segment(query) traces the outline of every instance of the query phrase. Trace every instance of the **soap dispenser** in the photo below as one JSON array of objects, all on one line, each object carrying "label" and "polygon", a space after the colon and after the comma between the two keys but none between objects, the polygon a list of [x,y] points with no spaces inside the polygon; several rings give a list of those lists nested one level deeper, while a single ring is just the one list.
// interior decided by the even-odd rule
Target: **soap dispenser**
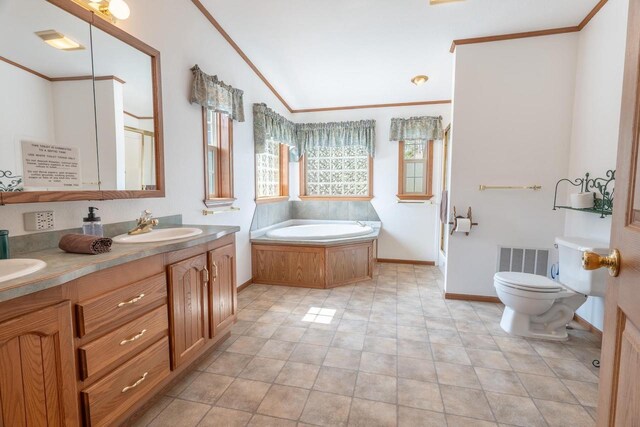
[{"label": "soap dispenser", "polygon": [[95,207],[89,207],[89,211],[88,216],[83,219],[83,234],[88,235],[92,235],[96,236],[103,237],[103,227],[101,223],[101,218],[96,216],[94,211],[99,209]]},{"label": "soap dispenser", "polygon": [[9,231],[7,230],[0,230],[0,260],[5,259],[9,259],[10,257],[9,238]]}]

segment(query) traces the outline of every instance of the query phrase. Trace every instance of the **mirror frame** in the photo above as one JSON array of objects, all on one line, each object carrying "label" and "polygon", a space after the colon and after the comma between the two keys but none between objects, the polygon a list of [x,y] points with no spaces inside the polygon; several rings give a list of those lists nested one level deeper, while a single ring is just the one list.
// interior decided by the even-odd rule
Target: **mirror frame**
[{"label": "mirror frame", "polygon": [[46,191],[0,192],[0,205],[27,203],[40,203],[47,202],[103,200],[149,198],[160,198],[165,197],[163,131],[161,81],[160,52],[94,13],[84,8],[72,0],[46,0],[54,5],[148,55],[151,57],[152,85],[154,94],[153,99],[155,146],[156,190],[110,190]]}]

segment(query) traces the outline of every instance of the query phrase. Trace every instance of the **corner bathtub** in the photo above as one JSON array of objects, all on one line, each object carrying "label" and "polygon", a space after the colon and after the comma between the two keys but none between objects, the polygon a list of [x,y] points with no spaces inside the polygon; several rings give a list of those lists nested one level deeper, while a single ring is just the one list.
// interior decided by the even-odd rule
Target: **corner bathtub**
[{"label": "corner bathtub", "polygon": [[330,288],[372,279],[379,230],[378,226],[363,225],[352,222],[333,222],[302,224],[293,222],[279,228],[273,228],[252,239],[252,266],[254,283],[315,288]]},{"label": "corner bathtub", "polygon": [[294,225],[269,231],[265,234],[267,238],[282,240],[326,240],[343,239],[357,237],[367,235],[373,233],[373,228],[367,225],[351,224],[310,224],[306,225]]}]

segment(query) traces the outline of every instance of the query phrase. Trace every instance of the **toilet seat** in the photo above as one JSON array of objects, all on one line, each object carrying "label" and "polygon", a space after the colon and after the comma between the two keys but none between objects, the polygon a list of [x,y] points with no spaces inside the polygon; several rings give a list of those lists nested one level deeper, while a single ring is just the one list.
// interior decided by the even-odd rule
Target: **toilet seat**
[{"label": "toilet seat", "polygon": [[555,294],[563,291],[566,289],[556,282],[544,276],[527,273],[509,272],[497,272],[494,277],[494,282],[505,287],[527,292],[540,293],[548,293]]}]

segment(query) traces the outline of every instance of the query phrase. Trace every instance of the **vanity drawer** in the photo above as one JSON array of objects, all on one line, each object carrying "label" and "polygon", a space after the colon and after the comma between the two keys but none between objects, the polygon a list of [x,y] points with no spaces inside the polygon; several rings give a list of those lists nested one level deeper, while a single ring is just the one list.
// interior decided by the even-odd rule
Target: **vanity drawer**
[{"label": "vanity drawer", "polygon": [[170,374],[169,361],[169,347],[168,338],[165,337],[128,362],[116,369],[96,383],[84,390],[81,394],[84,407],[85,423],[93,427],[98,426],[113,425],[116,420],[144,396],[155,388],[164,379]]},{"label": "vanity drawer", "polygon": [[78,333],[80,337],[93,332],[104,326],[140,312],[161,302],[167,304],[166,274],[161,273],[98,297],[76,305],[77,313]]},{"label": "vanity drawer", "polygon": [[152,311],[91,342],[80,347],[79,353],[81,377],[83,380],[99,372],[128,354],[134,354],[144,348],[157,339],[159,334],[166,335],[168,328],[168,315],[167,306],[163,305]]}]

